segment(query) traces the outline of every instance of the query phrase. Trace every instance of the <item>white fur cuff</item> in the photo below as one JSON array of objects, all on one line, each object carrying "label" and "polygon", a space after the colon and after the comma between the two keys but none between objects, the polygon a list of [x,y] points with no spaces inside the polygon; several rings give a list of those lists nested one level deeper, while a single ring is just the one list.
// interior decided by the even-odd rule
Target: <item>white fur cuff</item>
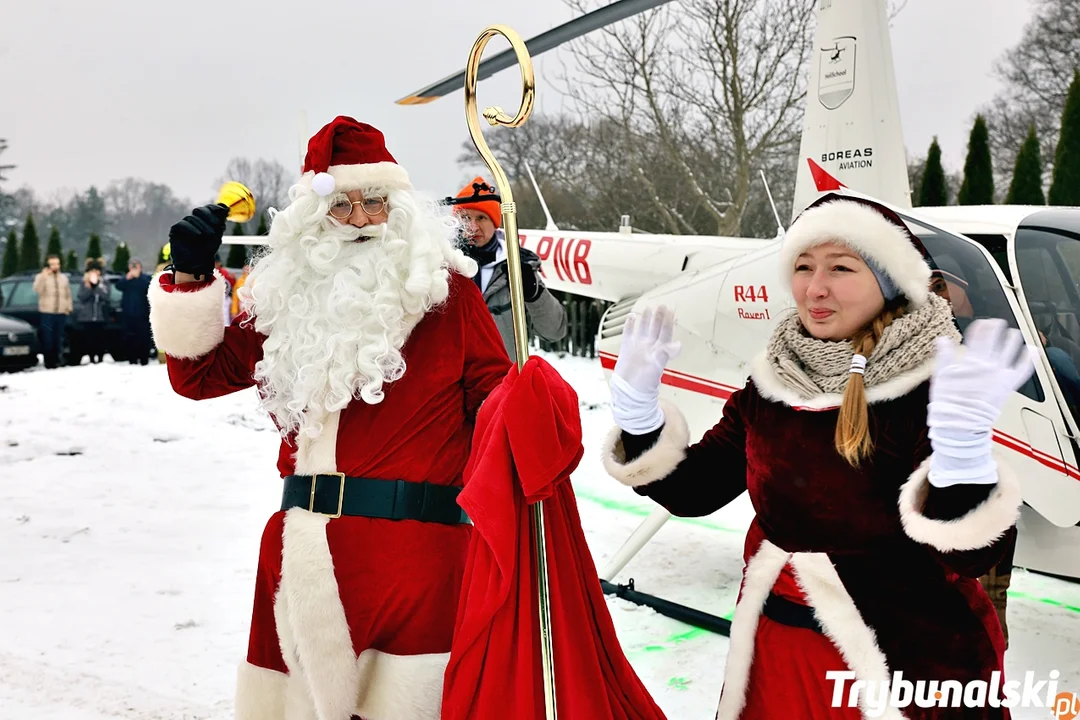
[{"label": "white fur cuff", "polygon": [[160,274],[152,280],[148,294],[150,303],[150,322],[156,347],[171,357],[183,359],[195,359],[206,355],[223,341],[225,327],[224,306],[226,287],[224,279],[215,272],[215,279],[210,285],[193,291],[185,291],[175,288],[167,290],[160,285]]},{"label": "white fur cuff", "polygon": [[929,480],[930,458],[927,458],[911,475],[901,489],[899,500],[900,517],[907,535],[918,542],[930,545],[942,552],[968,551],[988,546],[998,539],[1017,522],[1022,496],[1019,481],[1001,460],[997,458],[997,485],[986,500],[963,516],[950,520],[938,520],[927,518],[922,512],[930,489]]},{"label": "white fur cuff", "polygon": [[685,418],[679,409],[669,402],[661,399],[660,406],[665,418],[665,424],[655,445],[639,457],[628,463],[622,441],[622,430],[617,426],[611,430],[604,442],[602,460],[606,471],[613,477],[629,487],[639,487],[662,479],[672,473],[685,457],[689,439],[689,429]]}]

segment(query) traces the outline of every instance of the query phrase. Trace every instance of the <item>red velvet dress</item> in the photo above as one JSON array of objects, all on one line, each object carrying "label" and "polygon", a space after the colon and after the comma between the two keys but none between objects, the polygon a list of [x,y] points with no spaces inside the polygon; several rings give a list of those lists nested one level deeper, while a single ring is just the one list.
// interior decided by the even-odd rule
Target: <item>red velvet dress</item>
[{"label": "red velvet dress", "polygon": [[[471,526],[352,517],[330,518],[296,508],[270,516],[262,538],[247,661],[241,668],[237,698],[237,718],[308,718],[314,704],[324,718],[437,717]],[[401,379],[387,386],[385,400],[373,406],[357,400],[329,417],[322,435],[314,440],[283,438],[277,462],[279,475],[341,472],[351,476],[461,486],[478,408],[511,367],[497,329],[473,281],[451,273],[449,299],[419,320],[402,349],[408,369]],[[252,386],[254,365],[261,359],[263,336],[238,319],[227,328],[213,329],[207,313],[218,283],[174,287],[164,275],[152,294],[155,330],[163,330],[171,382],[177,393],[196,400],[216,397]],[[181,334],[168,330],[194,317],[208,319]],[[221,323],[220,303],[216,304],[216,322]]]},{"label": "red velvet dress", "polygon": [[[746,490],[757,513],[746,538],[744,578],[733,624],[719,719],[768,720],[791,717],[837,720],[859,717],[859,707],[832,707],[834,683],[825,672],[851,670],[856,680],[883,681],[902,671],[904,681],[988,681],[1003,667],[1004,640],[994,608],[977,579],[996,562],[1014,529],[1020,501],[1019,483],[999,460],[997,486],[961,486],[939,491],[927,481],[930,445],[926,423],[929,366],[897,383],[868,391],[874,454],[860,469],[852,468],[833,448],[839,396],[822,396],[806,402],[792,396],[760,361],[746,386],[727,401],[721,421],[687,449],[687,425],[677,409],[665,405],[666,424],[654,446],[639,456],[618,431],[610,436],[605,463],[611,474],[680,516],[702,516],[717,511]],[[822,632],[777,622],[762,615],[770,593],[810,608]],[[913,704],[901,710],[907,718],[1008,718],[1007,708],[917,707]],[[847,705],[849,682],[841,692],[841,705]],[[901,717],[896,707],[880,717]]]}]

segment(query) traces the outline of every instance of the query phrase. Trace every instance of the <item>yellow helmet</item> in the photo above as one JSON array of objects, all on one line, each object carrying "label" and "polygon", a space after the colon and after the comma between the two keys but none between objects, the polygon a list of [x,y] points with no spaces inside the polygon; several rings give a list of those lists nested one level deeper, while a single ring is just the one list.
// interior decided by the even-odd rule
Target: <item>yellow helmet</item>
[{"label": "yellow helmet", "polygon": [[162,255],[163,259],[167,261],[170,259],[171,251],[171,242],[167,242],[162,249]]}]

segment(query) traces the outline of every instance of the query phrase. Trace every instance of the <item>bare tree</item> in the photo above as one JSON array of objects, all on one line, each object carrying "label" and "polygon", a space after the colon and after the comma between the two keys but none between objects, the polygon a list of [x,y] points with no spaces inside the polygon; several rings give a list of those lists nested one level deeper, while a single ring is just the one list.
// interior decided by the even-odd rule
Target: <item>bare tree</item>
[{"label": "bare tree", "polygon": [[167,241],[170,227],[191,211],[191,204],[189,200],[177,198],[169,186],[134,178],[113,182],[102,194],[112,233],[118,241],[126,244],[134,256],[138,256],[146,263],[152,263],[162,245]]},{"label": "bare tree", "polygon": [[[0,165],[0,182],[6,181],[7,179],[4,175],[5,172],[13,169],[17,166],[11,165]],[[0,153],[4,152],[8,146],[6,139],[0,139]]]},{"label": "bare tree", "polygon": [[1036,127],[1043,157],[1047,159],[1046,173],[1049,178],[1060,129],[1061,116],[1074,70],[1080,67],[1080,0],[1034,0],[1034,18],[1025,28],[1020,42],[1003,55],[995,65],[995,73],[1005,86],[983,111],[990,126],[996,185],[1007,189],[1018,153],[1032,125]]},{"label": "bare tree", "polygon": [[[649,205],[668,233],[738,234],[758,169],[781,162],[797,150],[810,51],[812,4],[809,0],[684,0],[680,7],[665,6],[597,32],[569,45],[575,71],[562,74],[562,91],[589,122],[607,126],[606,158],[594,158],[594,168],[604,159],[610,183],[617,179],[631,183],[641,204]],[[592,10],[597,0],[565,0],[578,14]]]},{"label": "bare tree", "polygon": [[227,166],[224,177],[219,179],[215,190],[226,181],[239,181],[250,189],[255,198],[258,213],[264,213],[271,207],[282,209],[288,202],[288,190],[295,181],[295,174],[286,169],[281,163],[275,160],[258,159],[253,162],[246,158],[233,158]]}]

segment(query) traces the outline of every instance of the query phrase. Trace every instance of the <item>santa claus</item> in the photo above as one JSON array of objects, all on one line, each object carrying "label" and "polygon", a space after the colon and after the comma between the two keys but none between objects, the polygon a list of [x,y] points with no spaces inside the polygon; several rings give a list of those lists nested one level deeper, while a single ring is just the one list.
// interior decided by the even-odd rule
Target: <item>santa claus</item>
[{"label": "santa claus", "polygon": [[290,205],[274,215],[268,239],[269,252],[257,261],[241,292],[241,314],[226,328],[219,317],[225,282],[213,269],[228,211],[222,206],[204,206],[171,228],[172,263],[151,286],[151,321],[157,346],[166,353],[170,380],[175,392],[198,401],[257,386],[261,402],[283,434],[277,466],[285,485],[281,510],[271,515],[262,537],[248,652],[237,679],[236,717],[244,720],[437,718],[471,525],[456,502],[470,448],[476,410],[511,367],[500,336],[472,279],[477,266],[455,247],[456,220],[414,192],[405,170],[391,156],[378,129],[340,116],[311,139],[302,178],[290,191]]}]

